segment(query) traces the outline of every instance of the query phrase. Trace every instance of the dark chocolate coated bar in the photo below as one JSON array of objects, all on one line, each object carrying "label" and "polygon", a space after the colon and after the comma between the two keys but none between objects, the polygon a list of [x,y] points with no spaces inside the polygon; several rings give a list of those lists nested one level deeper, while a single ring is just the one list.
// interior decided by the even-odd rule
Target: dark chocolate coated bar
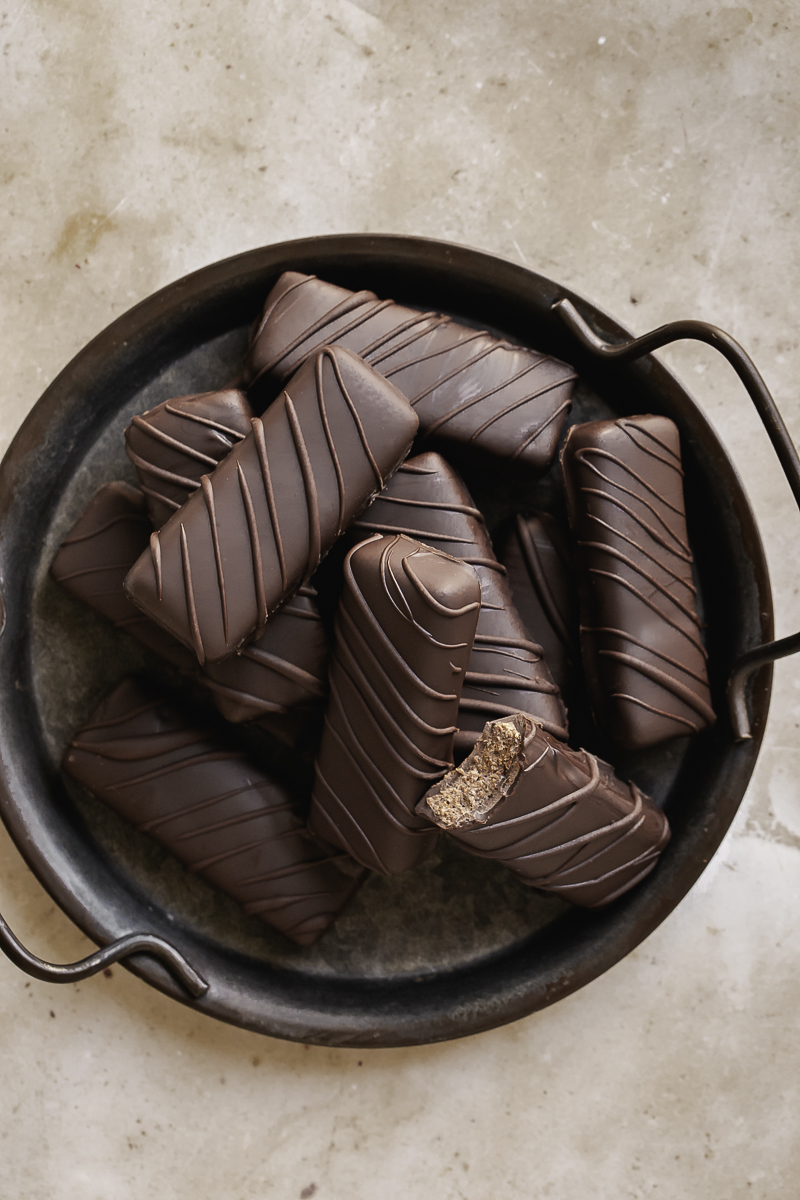
[{"label": "dark chocolate coated bar", "polygon": [[[106,698],[70,743],[62,764],[69,775],[138,828],[154,836],[189,868],[238,901],[247,914],[255,915],[302,946],[310,945],[329,927],[364,876],[340,854],[333,855],[315,842],[294,812],[287,791],[238,751],[229,749],[132,678],[125,679]],[[349,876],[336,865],[337,860],[350,871]]]},{"label": "dark chocolate coated bar", "polygon": [[152,618],[194,651],[201,664],[223,660],[262,633],[269,618],[313,573],[324,554],[406,456],[417,428],[417,419],[404,396],[348,349],[327,347],[308,359],[261,419],[253,419],[251,433],[234,448],[184,505],[151,540],[151,548],[135,564],[124,583],[130,597]]},{"label": "dark chocolate coated bar", "polygon": [[665,816],[633,783],[620,782],[609,765],[585,751],[575,751],[557,741],[523,713],[489,723],[471,755],[426,794],[417,811],[444,829],[470,852],[502,862],[524,883],[589,908],[608,904],[635,885],[653,869],[671,833]]},{"label": "dark chocolate coated bar", "polygon": [[581,644],[589,692],[596,720],[619,744],[629,749],[644,748],[680,735],[693,734],[714,723],[692,568],[692,556],[687,537],[679,436],[676,425],[666,417],[647,415],[584,424],[571,428],[563,451],[562,466],[571,525],[578,547],[581,576]]},{"label": "dark chocolate coated bar", "polygon": [[505,568],[515,607],[532,638],[541,645],[548,667],[565,700],[569,705],[575,669],[579,660],[577,583],[570,544],[564,531],[549,514],[538,512],[529,516],[517,515],[498,544],[498,558]]},{"label": "dark chocolate coated bar", "polygon": [[354,293],[309,275],[286,271],[271,290],[244,365],[242,385],[257,393],[264,379],[283,381],[320,345],[334,343],[351,348],[400,388],[419,416],[421,434],[472,445],[494,455],[520,460],[538,471],[547,467],[554,456],[576,376],[572,368],[550,357],[465,326],[437,313],[418,311],[381,299],[368,290]]},{"label": "dark chocolate coated bar", "polygon": [[476,628],[480,604],[480,585],[472,567],[406,537],[378,535],[352,549],[345,562],[345,585],[336,620],[335,648],[330,671],[330,696],[318,759],[309,826],[320,838],[348,852],[361,864],[388,875],[413,867],[424,860],[434,847],[439,832],[414,810],[422,794],[451,766],[459,698]]},{"label": "dark chocolate coated bar", "polygon": [[212,691],[215,702],[222,715],[232,722],[261,721],[270,732],[288,742],[296,741],[326,696],[327,639],[317,607],[314,588],[306,584],[268,624],[260,638],[241,653],[223,662],[199,668],[193,653],[147,617],[131,601],[122,589],[125,575],[148,546],[152,531],[143,493],[123,482],[113,482],[100,487],[60,548],[50,569],[54,578],[88,605]]},{"label": "dark chocolate coated bar", "polygon": [[567,739],[567,715],[541,646],[534,642],[517,613],[502,565],[496,559],[485,523],[459,474],[438,453],[428,452],[407,460],[353,526],[352,532],[401,532],[472,565],[481,585],[481,611],[460,702],[456,751],[463,754],[473,746],[488,719],[520,711],[531,713],[556,737]]},{"label": "dark chocolate coated bar", "polygon": [[155,528],[160,528],[173,513],[178,510],[192,492],[201,487],[201,477],[211,472],[226,455],[250,432],[253,413],[245,394],[235,389],[176,397],[134,417],[125,432],[127,454],[136,467],[141,488],[146,496],[151,519]]}]

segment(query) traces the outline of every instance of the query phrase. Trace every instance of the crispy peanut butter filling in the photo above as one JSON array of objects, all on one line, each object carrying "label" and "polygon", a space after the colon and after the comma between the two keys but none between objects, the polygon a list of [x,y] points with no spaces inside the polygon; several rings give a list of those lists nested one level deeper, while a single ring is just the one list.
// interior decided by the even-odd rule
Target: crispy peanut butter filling
[{"label": "crispy peanut butter filling", "polygon": [[444,829],[453,829],[477,822],[483,823],[497,803],[508,794],[513,787],[520,772],[525,733],[528,723],[522,716],[488,723],[473,751],[461,765],[450,772],[425,796],[425,802],[435,822]]}]

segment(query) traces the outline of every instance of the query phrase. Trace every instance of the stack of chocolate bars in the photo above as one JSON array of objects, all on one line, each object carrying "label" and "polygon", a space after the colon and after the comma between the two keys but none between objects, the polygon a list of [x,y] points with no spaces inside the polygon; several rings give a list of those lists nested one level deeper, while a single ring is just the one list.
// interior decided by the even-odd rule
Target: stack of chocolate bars
[{"label": "stack of chocolate bars", "polygon": [[[714,723],[686,527],[678,430],[669,419],[651,415],[573,425],[562,440],[576,374],[568,365],[451,320],[288,271],[270,291],[235,387],[170,400],[135,417],[124,435],[140,487],[113,481],[100,488],[56,554],[51,573],[64,587],[208,692],[220,719],[205,722],[144,678],[123,678],[71,741],[63,759],[68,774],[254,914],[301,945],[309,945],[328,928],[369,872],[411,871],[430,855],[443,832],[468,852],[502,862],[523,883],[591,908],[609,903],[650,873],[669,837],[667,819],[648,797],[594,755],[571,745],[566,704],[589,701],[596,725],[620,749],[641,749],[705,729]],[[545,513],[519,513],[494,547],[484,518],[451,460],[464,451],[510,461],[534,479],[552,466],[559,444],[570,530]],[[224,731],[226,723],[254,725],[291,746],[312,746],[316,769],[310,796],[290,795],[262,759]]]}]

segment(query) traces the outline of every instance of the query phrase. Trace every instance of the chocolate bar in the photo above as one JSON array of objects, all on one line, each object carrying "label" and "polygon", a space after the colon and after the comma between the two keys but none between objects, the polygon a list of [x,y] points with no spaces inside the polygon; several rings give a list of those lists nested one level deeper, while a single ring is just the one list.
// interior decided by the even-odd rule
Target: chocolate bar
[{"label": "chocolate bar", "polygon": [[287,792],[240,752],[228,748],[136,681],[127,677],[106,698],[70,743],[62,762],[66,773],[142,831],[151,834],[186,865],[237,901],[248,915],[255,915],[302,946],[311,945],[335,919],[364,876],[343,854],[332,854],[315,842],[294,812]]},{"label": "chocolate bar", "polygon": [[480,607],[480,584],[471,567],[403,535],[376,536],[356,546],[346,557],[344,590],[337,615],[334,653],[329,676],[330,694],[317,767],[308,827],[321,839],[344,850],[363,865],[388,875],[416,866],[431,853],[439,832],[413,811],[424,791],[450,767],[459,697],[470,654]]},{"label": "chocolate bar", "polygon": [[546,662],[565,700],[569,704],[574,672],[580,657],[578,640],[577,585],[569,541],[558,524],[548,513],[536,512],[529,516],[517,515],[499,544],[498,557],[505,568],[514,604],[524,625],[534,640],[541,644]]},{"label": "chocolate bar", "polygon": [[245,394],[235,389],[176,397],[134,417],[125,432],[127,454],[136,467],[141,489],[147,498],[149,512],[154,527],[159,529],[173,513],[178,510],[192,492],[201,488],[201,477],[211,471],[250,431],[253,414]]},{"label": "chocolate bar", "polygon": [[211,475],[202,477],[202,486],[151,540],[150,551],[139,558],[124,583],[128,593],[143,611],[194,651],[201,664],[223,660],[263,633],[269,618],[311,576],[323,556],[406,456],[418,426],[417,417],[401,393],[347,349],[326,347],[307,361],[261,419],[253,419],[251,433],[229,453]]},{"label": "chocolate bar", "polygon": [[426,794],[416,810],[474,854],[502,862],[524,883],[586,907],[600,907],[621,896],[652,871],[671,834],[665,815],[633,783],[621,783],[609,765],[587,752],[573,750],[554,739],[524,713],[489,723],[471,755]]},{"label": "chocolate bar", "polygon": [[395,384],[410,401],[419,418],[421,434],[470,445],[495,455],[518,460],[539,471],[546,469],[555,454],[563,422],[570,407],[575,370],[553,358],[463,325],[436,312],[422,312],[380,299],[370,291],[353,292],[308,275],[288,271],[281,276],[269,294],[244,364],[241,385],[257,395],[267,380],[283,381],[321,345],[335,343],[352,349]]},{"label": "chocolate bar", "polygon": [[399,532],[426,543],[473,566],[481,585],[481,607],[475,640],[462,691],[455,744],[457,754],[464,754],[474,745],[488,719],[524,710],[537,718],[552,735],[567,740],[566,711],[540,645],[534,642],[518,616],[502,566],[496,559],[484,521],[459,474],[439,454],[428,452],[407,460],[360,518],[353,523],[351,532]]},{"label": "chocolate bar", "polygon": [[681,735],[697,733],[715,722],[710,693],[686,526],[679,436],[675,423],[664,417],[650,415],[584,424],[571,428],[561,457],[571,527],[577,541],[581,574],[581,644],[590,698],[598,724],[625,749],[641,749]]},{"label": "chocolate bar", "polygon": [[113,623],[115,627],[129,633],[187,675],[209,688],[222,715],[231,722],[259,721],[270,732],[285,741],[297,742],[326,695],[327,639],[316,603],[316,591],[306,584],[268,624],[261,637],[236,657],[199,669],[194,654],[148,618],[132,603],[123,590],[123,579],[142,552],[146,550],[153,532],[142,493],[124,482],[113,482],[100,487],[60,548],[50,568],[54,579]]}]

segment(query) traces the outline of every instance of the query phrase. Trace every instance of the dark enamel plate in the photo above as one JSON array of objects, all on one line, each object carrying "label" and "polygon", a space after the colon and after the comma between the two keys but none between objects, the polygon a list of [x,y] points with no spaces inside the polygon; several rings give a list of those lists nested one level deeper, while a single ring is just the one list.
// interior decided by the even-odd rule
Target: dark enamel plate
[{"label": "dark enamel plate", "polygon": [[[625,340],[629,334],[608,316],[539,274],[483,253],[425,239],[352,235],[308,239],[255,250],[197,272],[164,289],[116,321],[75,358],[36,404],[0,467],[0,588],[5,615],[0,642],[0,799],[4,821],[35,874],[73,921],[100,946],[129,932],[151,932],[171,941],[210,983],[206,995],[193,1002],[158,960],[140,953],[126,963],[156,988],[217,1018],[279,1037],[339,1046],[389,1046],[439,1041],[485,1030],[545,1007],[594,979],[638,945],[679,903],[715,852],[742,799],[757,757],[768,710],[772,668],[760,671],[751,695],[753,740],[736,743],[725,713],[725,684],[738,656],[772,636],[772,607],[767,569],[755,521],[735,469],[711,427],[678,381],[651,355],[627,367],[595,359],[551,312],[552,303],[566,295],[604,339]],[[143,652],[51,583],[48,570],[55,549],[97,486],[113,478],[132,478],[120,436],[131,415],[174,395],[220,387],[236,374],[251,325],[273,281],[290,268],[426,308],[438,308],[570,361],[582,374],[572,420],[647,412],[668,414],[681,428],[689,512],[718,726],[693,741],[681,740],[615,764],[667,808],[674,836],[656,871],[631,893],[600,913],[578,911],[522,887],[499,865],[471,858],[447,844],[420,869],[390,880],[372,877],[333,929],[312,949],[295,948],[227,901],[61,776],[58,764],[66,742],[113,682],[132,669],[155,669]],[[466,463],[467,480],[492,525],[515,508],[560,506],[557,470],[538,483]],[[296,765],[282,760],[275,768],[290,773]]]}]

